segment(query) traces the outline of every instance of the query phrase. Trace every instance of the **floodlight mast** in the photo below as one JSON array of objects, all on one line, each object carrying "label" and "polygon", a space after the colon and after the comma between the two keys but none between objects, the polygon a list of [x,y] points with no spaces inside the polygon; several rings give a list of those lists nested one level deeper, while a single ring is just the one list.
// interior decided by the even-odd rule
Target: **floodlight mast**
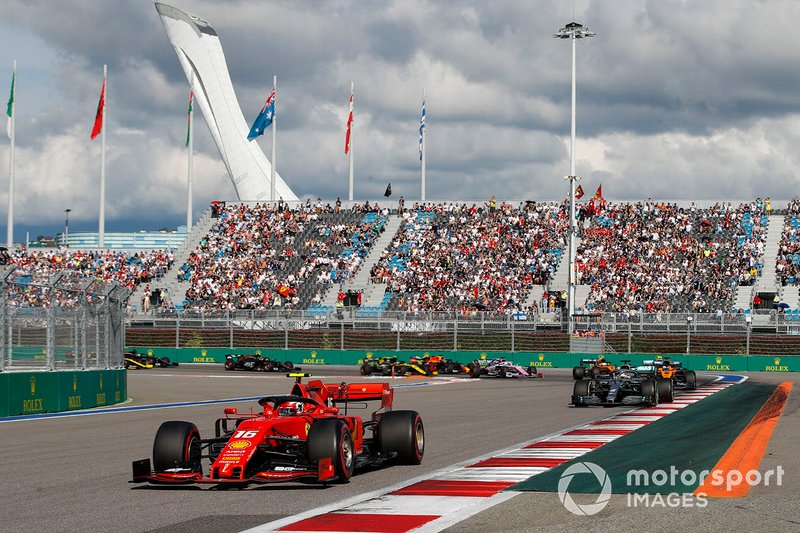
[{"label": "floodlight mast", "polygon": [[571,39],[572,43],[572,70],[571,93],[571,127],[570,150],[570,174],[564,178],[569,180],[569,211],[568,250],[568,262],[569,270],[567,300],[568,316],[567,321],[569,334],[573,334],[574,328],[575,300],[576,281],[575,260],[576,253],[575,242],[576,223],[575,218],[575,199],[576,181],[580,179],[576,174],[576,152],[575,148],[576,140],[576,40],[595,36],[596,34],[580,24],[573,21],[554,34],[554,38]]}]

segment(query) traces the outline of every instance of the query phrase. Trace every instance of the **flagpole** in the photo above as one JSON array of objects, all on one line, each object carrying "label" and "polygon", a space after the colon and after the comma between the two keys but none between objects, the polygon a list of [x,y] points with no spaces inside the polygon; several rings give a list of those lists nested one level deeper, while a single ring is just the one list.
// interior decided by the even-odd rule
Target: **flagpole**
[{"label": "flagpole", "polygon": [[13,247],[14,221],[14,212],[13,214],[14,200],[15,168],[15,122],[16,114],[15,110],[16,102],[15,94],[16,90],[16,61],[14,58],[13,65],[12,85],[11,94],[10,139],[9,168],[9,191],[8,208],[7,231],[7,247],[10,251]]},{"label": "flagpole", "polygon": [[[275,111],[272,116],[272,150],[270,194],[270,200],[274,202],[276,194],[276,124],[277,120],[276,116],[277,114]],[[275,101],[277,98],[277,77],[275,74],[273,80],[273,91],[275,95],[273,98],[273,109],[276,109],[277,102]]]},{"label": "flagpole", "polygon": [[101,166],[100,189],[99,235],[98,248],[104,248],[105,230],[105,200],[106,162],[106,125],[108,121],[107,109],[106,111],[108,96],[107,73],[107,65],[104,65],[104,84],[105,90],[102,113],[101,136]]},{"label": "flagpole", "polygon": [[192,73],[190,84],[190,99],[188,124],[188,163],[187,186],[187,233],[191,231],[192,227],[193,195],[193,101],[194,73]]},{"label": "flagpole", "polygon": [[[422,123],[420,132],[421,138],[421,201],[424,202],[426,198],[426,140],[427,120],[425,115],[425,122],[423,127]],[[423,88],[423,113],[425,113],[425,91]]]},{"label": "flagpole", "polygon": [[[353,125],[351,124],[350,128],[349,155],[349,192],[348,197],[349,201],[353,202],[354,176],[353,147]],[[351,81],[351,99],[354,94],[354,82]],[[352,122],[354,123],[354,117]],[[354,102],[353,105],[354,108]]]}]

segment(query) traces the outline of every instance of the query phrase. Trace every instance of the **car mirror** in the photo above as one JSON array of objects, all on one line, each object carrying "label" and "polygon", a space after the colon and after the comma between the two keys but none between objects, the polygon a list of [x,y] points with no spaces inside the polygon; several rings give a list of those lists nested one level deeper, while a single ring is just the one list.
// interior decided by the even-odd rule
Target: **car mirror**
[{"label": "car mirror", "polygon": [[224,414],[227,415],[236,415],[239,413],[238,412],[237,408],[231,407],[227,407],[225,408],[224,409]]}]

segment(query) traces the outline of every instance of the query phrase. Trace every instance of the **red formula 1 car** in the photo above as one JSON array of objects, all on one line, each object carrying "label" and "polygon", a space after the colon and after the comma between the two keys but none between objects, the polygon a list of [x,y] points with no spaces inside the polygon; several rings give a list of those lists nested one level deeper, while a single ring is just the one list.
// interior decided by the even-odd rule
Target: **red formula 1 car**
[{"label": "red formula 1 car", "polygon": [[[300,381],[309,374],[290,374],[297,379],[289,395],[264,397],[258,402],[264,411],[257,413],[239,414],[235,408],[225,408],[225,417],[217,420],[215,438],[202,439],[196,426],[190,422],[174,421],[164,422],[156,433],[153,449],[153,463],[146,459],[133,462],[133,482],[161,484],[216,484],[220,485],[298,481],[347,483],[356,468],[383,463],[420,464],[424,453],[424,428],[420,415],[414,411],[392,411],[393,389],[386,383],[352,384],[324,384],[321,380]],[[348,408],[365,407],[367,401],[381,401],[369,420],[348,414]],[[203,459],[211,461],[208,473],[204,474]]]}]

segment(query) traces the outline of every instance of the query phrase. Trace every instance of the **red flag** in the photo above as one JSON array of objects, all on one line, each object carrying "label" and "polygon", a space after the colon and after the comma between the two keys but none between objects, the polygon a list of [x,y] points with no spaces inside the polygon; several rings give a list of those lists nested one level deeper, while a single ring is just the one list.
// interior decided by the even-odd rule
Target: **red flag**
[{"label": "red flag", "polygon": [[602,199],[603,198],[602,193],[602,185],[600,185],[597,190],[594,196],[593,197],[594,200]]},{"label": "red flag", "polygon": [[346,140],[345,142],[344,153],[348,155],[350,148],[350,144],[351,128],[353,120],[353,92],[351,88],[351,93],[349,103],[349,114],[347,122]]},{"label": "red flag", "polygon": [[103,124],[103,119],[105,104],[105,96],[106,80],[105,77],[102,88],[99,102],[96,116],[93,128],[91,135],[91,139],[94,140],[101,131]]},{"label": "red flag", "polygon": [[475,287],[470,291],[470,295],[475,299],[477,299],[479,294],[479,291],[477,287]]},{"label": "red flag", "polygon": [[575,192],[575,197],[576,199],[580,199],[584,196],[584,192],[581,185],[578,185]]}]

